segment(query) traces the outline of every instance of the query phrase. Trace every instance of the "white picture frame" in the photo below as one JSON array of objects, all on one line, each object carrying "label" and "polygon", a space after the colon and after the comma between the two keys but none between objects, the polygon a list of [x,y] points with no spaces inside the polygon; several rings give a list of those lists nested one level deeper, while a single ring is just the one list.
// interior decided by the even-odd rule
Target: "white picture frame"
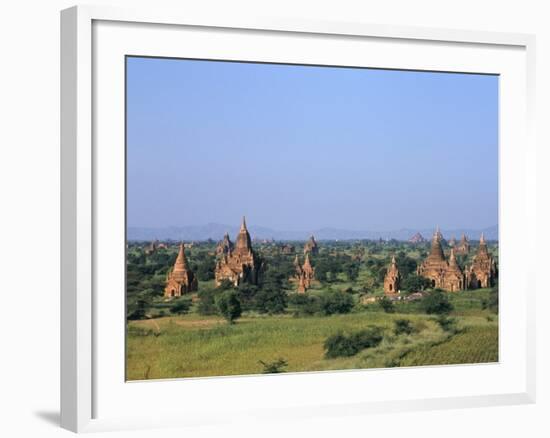
[{"label": "white picture frame", "polygon": [[[528,403],[535,401],[535,273],[517,255],[535,248],[535,207],[536,153],[532,130],[535,86],[534,79],[535,38],[530,35],[499,33],[272,18],[199,16],[190,11],[134,10],[80,5],[61,12],[61,384],[61,426],[75,432],[212,423],[251,417],[268,419],[276,415],[291,418],[319,416]],[[285,46],[277,46],[277,39],[303,39],[304,46],[322,65],[324,53],[341,49],[342,56],[351,56],[354,49],[371,44],[379,67],[406,68],[409,61],[417,69],[492,73],[504,75],[501,119],[500,194],[501,237],[506,241],[501,267],[506,283],[515,287],[517,297],[504,292],[500,349],[505,358],[494,367],[485,365],[320,373],[298,373],[286,376],[234,377],[129,383],[121,379],[120,363],[124,362],[124,332],[119,300],[109,308],[99,296],[105,291],[104,283],[113,279],[120,266],[120,255],[124,249],[108,242],[120,242],[120,177],[124,172],[118,143],[124,124],[120,68],[121,54],[149,55],[160,50],[160,56],[179,55],[178,43],[168,44],[175,38],[195,38],[193,54],[221,58],[218,32],[230,32],[235,44],[249,60],[267,60],[260,56],[280,56]],[[131,401],[141,394],[146,398],[165,393],[168,404],[183,390],[196,396],[193,405],[168,410],[163,406],[147,406],[147,416],[135,410]],[[478,382],[479,392],[454,381],[456,388],[441,388],[441,382],[462,377]],[[409,392],[385,386],[376,390],[376,382],[393,382],[411,381]],[[229,402],[217,390],[243,393],[230,399],[231,409],[225,411],[222,406]],[[335,45],[316,55],[315,44],[323,38]],[[291,403],[286,401],[282,390],[301,388]],[[514,236],[514,230],[522,226],[531,231],[524,240]],[[270,45],[271,53],[259,55],[257,40]],[[434,388],[426,392],[412,383],[434,381]],[[105,143],[115,144],[113,155],[96,149]],[[420,57],[406,62],[405,53],[415,47]],[[111,205],[113,229],[103,218]],[[297,50],[286,55],[299,62],[303,58]],[[324,395],[314,392],[321,385],[328,385]],[[114,287],[112,293],[124,295],[124,290]],[[270,401],[261,399],[261,392],[270,394]],[[374,46],[384,43],[388,53]],[[372,395],[385,390],[387,397]],[[351,62],[338,57],[337,64]],[[445,55],[456,48],[456,56]],[[441,55],[429,62],[434,52]],[[516,320],[515,328],[506,322]],[[215,403],[210,396],[217,394]]]}]

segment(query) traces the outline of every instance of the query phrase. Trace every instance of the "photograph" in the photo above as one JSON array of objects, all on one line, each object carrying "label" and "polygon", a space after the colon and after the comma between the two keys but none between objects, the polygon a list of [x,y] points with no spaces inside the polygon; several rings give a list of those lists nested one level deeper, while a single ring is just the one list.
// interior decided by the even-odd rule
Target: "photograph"
[{"label": "photograph", "polygon": [[405,70],[348,66],[269,63],[244,61],[125,56],[126,206],[126,328],[126,381],[132,381],[472,364],[499,363],[499,75]]}]

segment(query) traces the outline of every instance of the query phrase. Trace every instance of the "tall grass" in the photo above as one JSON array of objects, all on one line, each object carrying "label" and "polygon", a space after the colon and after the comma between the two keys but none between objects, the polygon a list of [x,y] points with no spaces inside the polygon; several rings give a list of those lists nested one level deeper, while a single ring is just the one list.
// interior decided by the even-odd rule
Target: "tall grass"
[{"label": "tall grass", "polygon": [[[457,363],[487,361],[496,358],[494,352],[498,350],[498,340],[493,334],[498,332],[497,320],[490,321],[478,310],[478,316],[459,317],[461,327],[465,327],[465,332],[454,336],[443,331],[433,319],[424,315],[406,315],[416,329],[412,334],[394,335],[394,319],[402,319],[403,315],[391,315],[380,312],[366,312],[326,317],[306,317],[246,315],[234,325],[229,325],[217,317],[202,317],[195,314],[129,322],[127,338],[127,376],[129,380],[164,378],[254,374],[261,373],[263,369],[260,361],[270,362],[281,358],[288,362],[287,372],[398,366],[412,364]],[[369,349],[348,358],[325,359],[323,344],[328,337],[339,332],[348,333],[359,331],[371,325],[383,328],[384,340],[375,348]],[[483,338],[481,350],[471,346],[479,343]],[[449,348],[444,346],[453,342]]]},{"label": "tall grass", "polygon": [[485,326],[473,326],[467,327],[464,331],[437,345],[428,345],[414,350],[403,357],[400,361],[400,366],[435,365],[469,363],[486,363],[498,361],[498,328],[495,324]]}]

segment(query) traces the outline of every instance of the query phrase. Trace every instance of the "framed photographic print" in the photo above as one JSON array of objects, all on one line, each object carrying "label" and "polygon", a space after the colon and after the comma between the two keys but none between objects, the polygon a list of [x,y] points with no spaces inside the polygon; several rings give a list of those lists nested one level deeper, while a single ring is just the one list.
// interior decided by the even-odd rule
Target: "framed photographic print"
[{"label": "framed photographic print", "polygon": [[224,422],[229,418],[328,415],[533,402],[534,398],[534,273],[524,256],[533,247],[535,166],[531,132],[534,42],[530,35],[519,35],[289,20],[204,17],[77,6],[62,12],[62,426],[75,431]]}]

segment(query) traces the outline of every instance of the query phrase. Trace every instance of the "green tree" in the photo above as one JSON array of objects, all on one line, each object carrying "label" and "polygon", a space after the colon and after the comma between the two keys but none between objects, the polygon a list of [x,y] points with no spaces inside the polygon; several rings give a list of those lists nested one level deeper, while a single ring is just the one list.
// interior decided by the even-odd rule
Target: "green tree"
[{"label": "green tree", "polygon": [[255,303],[254,308],[261,313],[275,314],[284,313],[288,303],[288,297],[286,291],[284,290],[286,274],[282,271],[275,268],[271,263],[264,273],[261,286],[255,295],[254,300]]},{"label": "green tree", "polygon": [[457,326],[457,322],[456,318],[451,318],[444,314],[440,314],[435,320],[443,330],[450,333],[455,334],[458,332]]},{"label": "green tree", "polygon": [[380,306],[385,313],[394,313],[395,311],[395,307],[393,302],[385,296],[378,300],[379,307]]},{"label": "green tree", "polygon": [[320,301],[319,305],[320,309],[325,315],[340,314],[344,314],[350,312],[354,305],[353,297],[351,295],[338,291],[328,291],[320,296]]},{"label": "green tree", "polygon": [[396,258],[396,262],[400,273],[403,278],[407,277],[411,274],[415,273],[417,268],[417,262],[412,258],[406,255],[405,251],[399,251]]},{"label": "green tree", "polygon": [[238,286],[237,291],[238,295],[243,311],[255,309],[256,301],[256,297],[259,290],[257,286],[247,283],[243,283]]},{"label": "green tree", "polygon": [[410,320],[404,319],[398,319],[394,321],[394,333],[397,335],[403,334],[407,334],[407,335],[412,333],[415,331],[413,326]]},{"label": "green tree", "polygon": [[320,312],[320,301],[318,297],[312,295],[304,294],[294,294],[289,297],[288,303],[294,307],[294,315],[299,316],[303,315],[308,316],[313,315]]},{"label": "green tree", "polygon": [[215,261],[214,257],[204,257],[198,264],[196,271],[197,277],[199,281],[208,281],[214,279]]},{"label": "green tree", "polygon": [[499,295],[498,288],[493,288],[490,292],[488,298],[483,300],[482,303],[482,309],[487,309],[493,312],[498,314],[499,308]]},{"label": "green tree", "polygon": [[353,282],[353,281],[358,280],[357,279],[359,275],[359,263],[353,262],[349,262],[344,265],[344,269],[347,275],[349,280]]},{"label": "green tree", "polygon": [[347,335],[340,333],[331,336],[326,339],[324,345],[326,358],[346,357],[353,356],[363,349],[375,347],[379,345],[383,338],[383,330],[379,327],[373,326],[363,330]]},{"label": "green tree", "polygon": [[421,303],[422,307],[427,314],[448,314],[453,310],[453,306],[450,302],[446,293],[440,289],[435,289],[431,291],[422,299]]},{"label": "green tree", "polygon": [[431,286],[430,280],[426,278],[419,276],[416,274],[411,274],[405,277],[401,285],[404,291],[410,292],[414,292],[424,290]]},{"label": "green tree", "polygon": [[228,290],[223,292],[217,296],[216,301],[216,305],[220,314],[231,324],[234,324],[235,320],[241,316],[242,312],[241,305],[236,292],[232,290]]},{"label": "green tree", "polygon": [[150,303],[146,299],[140,298],[136,301],[133,310],[131,310],[127,317],[128,320],[137,320],[144,319],[148,316],[146,314],[150,307]]},{"label": "green tree", "polygon": [[202,315],[213,315],[217,314],[218,310],[215,301],[216,294],[216,290],[210,289],[201,289],[198,294],[199,300],[197,308],[198,313]]},{"label": "green tree", "polygon": [[191,300],[187,298],[184,298],[179,300],[169,308],[171,313],[180,315],[188,313],[190,309],[192,304]]}]

